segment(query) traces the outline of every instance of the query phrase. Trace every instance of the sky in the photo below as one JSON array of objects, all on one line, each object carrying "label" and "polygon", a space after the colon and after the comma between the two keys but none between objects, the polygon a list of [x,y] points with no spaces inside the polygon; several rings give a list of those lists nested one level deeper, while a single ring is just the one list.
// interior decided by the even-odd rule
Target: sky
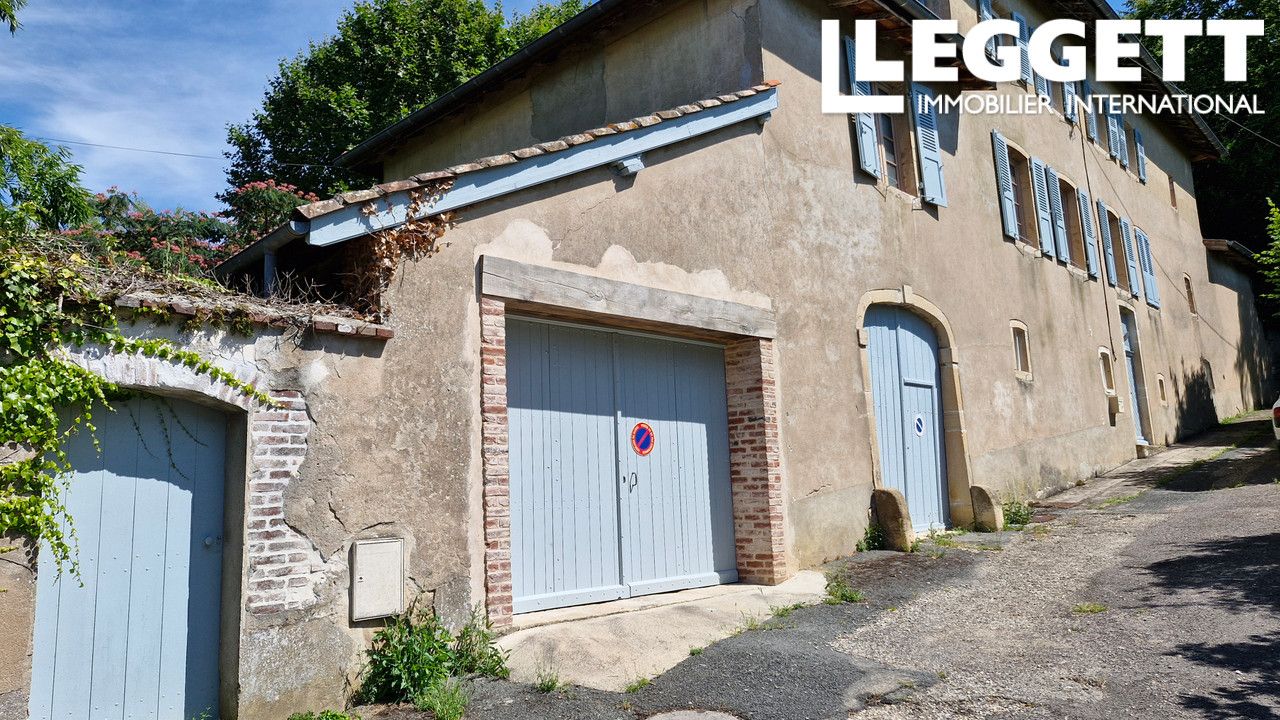
[{"label": "sky", "polygon": [[[63,141],[83,168],[83,183],[95,192],[113,186],[140,193],[155,209],[217,210],[219,205],[213,196],[225,188],[225,126],[249,119],[282,58],[293,56],[333,32],[340,17],[355,0],[141,0],[108,2],[89,0],[30,0],[20,16],[23,26],[14,37],[0,32],[0,122],[44,140]],[[72,143],[90,143],[204,156],[199,158],[94,147]],[[507,0],[502,4],[510,12],[525,12],[536,0]]]},{"label": "sky", "polygon": [[[156,209],[218,210],[214,195],[225,188],[225,126],[250,118],[279,62],[334,32],[338,19],[355,0],[144,0],[110,2],[87,0],[30,0],[19,16],[23,26],[15,36],[0,32],[0,122],[42,139],[130,147],[206,156],[195,158],[65,144],[83,170],[82,181],[95,192],[113,185],[138,192]],[[502,4],[509,11],[524,11],[535,0],[508,0]]]}]

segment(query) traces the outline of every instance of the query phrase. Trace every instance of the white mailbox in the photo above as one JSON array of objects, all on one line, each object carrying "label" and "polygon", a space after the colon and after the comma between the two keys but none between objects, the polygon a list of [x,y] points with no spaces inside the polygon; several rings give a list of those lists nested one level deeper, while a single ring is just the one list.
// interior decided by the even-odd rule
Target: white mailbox
[{"label": "white mailbox", "polygon": [[404,541],[401,537],[355,540],[352,552],[351,579],[351,615],[353,622],[396,615],[404,612]]}]

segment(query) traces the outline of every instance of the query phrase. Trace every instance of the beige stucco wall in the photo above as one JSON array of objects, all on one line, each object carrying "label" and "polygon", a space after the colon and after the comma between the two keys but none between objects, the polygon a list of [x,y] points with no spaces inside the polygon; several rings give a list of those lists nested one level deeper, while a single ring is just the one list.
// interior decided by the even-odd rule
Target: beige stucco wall
[{"label": "beige stucco wall", "polygon": [[[625,181],[602,169],[462,211],[441,266],[493,251],[594,272],[619,256],[639,263],[621,278],[715,296],[728,291],[767,297],[778,313],[779,388],[790,547],[802,566],[851,551],[864,526],[873,474],[872,446],[854,309],[868,291],[906,286],[938,307],[955,330],[972,480],[1026,498],[1120,465],[1136,454],[1126,372],[1119,360],[1115,369],[1124,412],[1112,418],[1101,385],[1097,349],[1105,346],[1121,357],[1118,307],[1131,307],[1138,322],[1153,440],[1164,443],[1214,421],[1195,403],[1203,357],[1219,375],[1212,400],[1219,416],[1253,404],[1260,357],[1239,360],[1238,348],[1256,345],[1250,298],[1239,300],[1242,282],[1225,268],[1214,285],[1198,229],[1189,162],[1162,126],[1138,118],[1147,143],[1149,182],[1142,185],[1060,116],[952,116],[941,123],[949,207],[937,210],[902,192],[877,186],[857,172],[846,117],[820,115],[818,84],[819,20],[837,13],[822,2],[764,0],[756,3],[688,3],[670,13],[679,23],[655,22],[610,45],[660,46],[670,38],[707,40],[701,60],[653,53],[642,80],[619,76],[606,83],[607,96],[632,98],[631,114],[691,101],[706,91],[680,97],[652,89],[651,77],[675,78],[741,49],[742,34],[704,32],[696,26],[723,27],[713,13],[759,18],[763,78],[781,80],[780,107],[762,130],[750,123],[646,156],[647,169]],[[1165,305],[1159,312],[1007,241],[1001,233],[989,132],[994,128],[1130,218],[1150,235]],[[1009,321],[1025,322],[1032,338],[1033,381],[1015,378]],[[435,150],[426,142],[394,158],[387,166],[387,179],[425,170]],[[537,80],[587,96],[598,87],[574,63]],[[530,124],[527,106],[496,99],[488,122],[514,127]],[[1199,288],[1199,317],[1192,317],[1180,295],[1184,271]],[[590,128],[601,119],[592,109],[562,131]],[[677,283],[648,270],[660,266],[688,272]],[[1167,378],[1168,406],[1156,397],[1156,374]],[[441,291],[410,291],[415,267],[400,292],[445,298]],[[1178,207],[1170,205],[1166,172],[1178,184]],[[1030,93],[1019,85],[1003,85],[1001,93]],[[1039,7],[1026,7],[1033,21],[1044,16]],[[727,64],[748,67],[754,59],[734,60]]]},{"label": "beige stucco wall", "polygon": [[[252,369],[269,388],[302,390],[311,422],[306,458],[284,499],[287,523],[313,546],[308,603],[273,615],[239,614],[240,717],[272,718],[341,704],[375,624],[349,622],[347,556],[354,537],[404,536],[410,553],[406,597],[424,592],[455,623],[472,603],[483,602],[477,258],[487,254],[774,309],[787,538],[792,564],[803,567],[851,552],[866,527],[875,462],[856,312],[868,292],[909,287],[951,327],[972,481],[1023,497],[1075,482],[1135,457],[1126,372],[1117,364],[1116,382],[1127,411],[1111,419],[1101,387],[1096,349],[1120,347],[1117,294],[1105,284],[1028,253],[1002,237],[990,140],[993,127],[1132,219],[1150,235],[1165,306],[1159,312],[1135,303],[1155,438],[1162,443],[1258,402],[1261,337],[1242,273],[1206,255],[1200,239],[1189,164],[1160,126],[1138,119],[1147,144],[1149,182],[1143,186],[1058,116],[944,118],[942,136],[949,207],[936,210],[897,190],[878,187],[856,170],[847,117],[820,115],[818,87],[818,20],[837,12],[817,0],[693,0],[625,36],[579,54],[412,144],[386,164],[389,180],[750,85],[763,78],[781,80],[779,108],[763,126],[751,121],[645,155],[646,169],[628,179],[601,168],[462,210],[441,254],[404,265],[389,293],[395,338],[387,342],[268,332],[254,339],[141,324],[134,333],[168,335],[229,367]],[[1033,381],[1015,378],[1009,321],[1025,322],[1032,340]],[[12,659],[26,653],[30,622],[2,625]],[[0,597],[7,620],[29,614],[30,592]],[[0,702],[26,683],[28,661],[0,679]],[[1195,283],[1199,316],[1191,316],[1181,292],[1183,272]],[[29,572],[10,568],[0,578],[6,588],[30,587]],[[1163,407],[1154,395],[1157,372],[1168,378],[1170,403]],[[1177,209],[1169,204],[1166,172],[1179,184]],[[1214,369],[1213,391],[1206,393],[1202,358]],[[1008,84],[1001,93],[1029,92]]]}]

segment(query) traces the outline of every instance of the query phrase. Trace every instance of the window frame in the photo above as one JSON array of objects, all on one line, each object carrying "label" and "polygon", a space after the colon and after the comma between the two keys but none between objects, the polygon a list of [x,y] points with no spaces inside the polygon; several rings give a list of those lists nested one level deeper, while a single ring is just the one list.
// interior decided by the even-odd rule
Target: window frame
[{"label": "window frame", "polygon": [[1194,292],[1194,286],[1191,278],[1188,273],[1183,273],[1184,287],[1184,292],[1190,313],[1194,317],[1199,317],[1198,309]]},{"label": "window frame", "polygon": [[1015,210],[1018,220],[1019,241],[1039,251],[1040,243],[1037,211],[1035,205],[1035,194],[1032,177],[1033,168],[1030,157],[1021,149],[1006,140],[1009,155],[1010,173],[1010,180],[1013,186]]},{"label": "window frame", "polygon": [[1014,355],[1014,363],[1013,367],[1015,376],[1020,380],[1027,382],[1034,382],[1030,336],[1027,326],[1024,322],[1015,319],[1010,321],[1012,347]]},{"label": "window frame", "polygon": [[1079,194],[1077,186],[1064,175],[1058,174],[1059,189],[1064,217],[1068,235],[1068,244],[1070,251],[1070,259],[1067,266],[1083,271],[1087,274],[1088,270],[1086,239],[1083,224],[1084,220],[1081,216]]}]

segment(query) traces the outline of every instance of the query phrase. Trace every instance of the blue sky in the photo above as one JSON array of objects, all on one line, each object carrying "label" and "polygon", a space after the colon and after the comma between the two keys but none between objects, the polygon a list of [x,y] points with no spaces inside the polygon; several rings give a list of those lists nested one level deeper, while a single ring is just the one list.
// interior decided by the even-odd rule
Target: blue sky
[{"label": "blue sky", "polygon": [[[0,33],[0,122],[41,138],[161,150],[216,157],[201,159],[67,145],[84,169],[84,184],[96,191],[112,185],[138,192],[156,208],[218,209],[214,195],[224,188],[225,125],[249,118],[282,57],[294,55],[334,31],[339,17],[355,0],[184,0],[113,2],[85,0],[30,0],[20,16],[23,26],[15,36]],[[507,0],[503,6],[516,12],[530,7],[534,0]]]},{"label": "blue sky", "polygon": [[[30,0],[21,17],[24,26],[15,37],[0,33],[0,122],[41,138],[160,150],[214,157],[206,159],[144,153],[67,144],[83,168],[85,185],[96,191],[112,185],[140,192],[155,208],[217,209],[215,194],[224,188],[225,125],[247,119],[258,104],[280,58],[294,55],[329,34],[353,0],[185,0],[113,2],[86,0]],[[535,0],[506,0],[508,11],[526,11]]]}]

